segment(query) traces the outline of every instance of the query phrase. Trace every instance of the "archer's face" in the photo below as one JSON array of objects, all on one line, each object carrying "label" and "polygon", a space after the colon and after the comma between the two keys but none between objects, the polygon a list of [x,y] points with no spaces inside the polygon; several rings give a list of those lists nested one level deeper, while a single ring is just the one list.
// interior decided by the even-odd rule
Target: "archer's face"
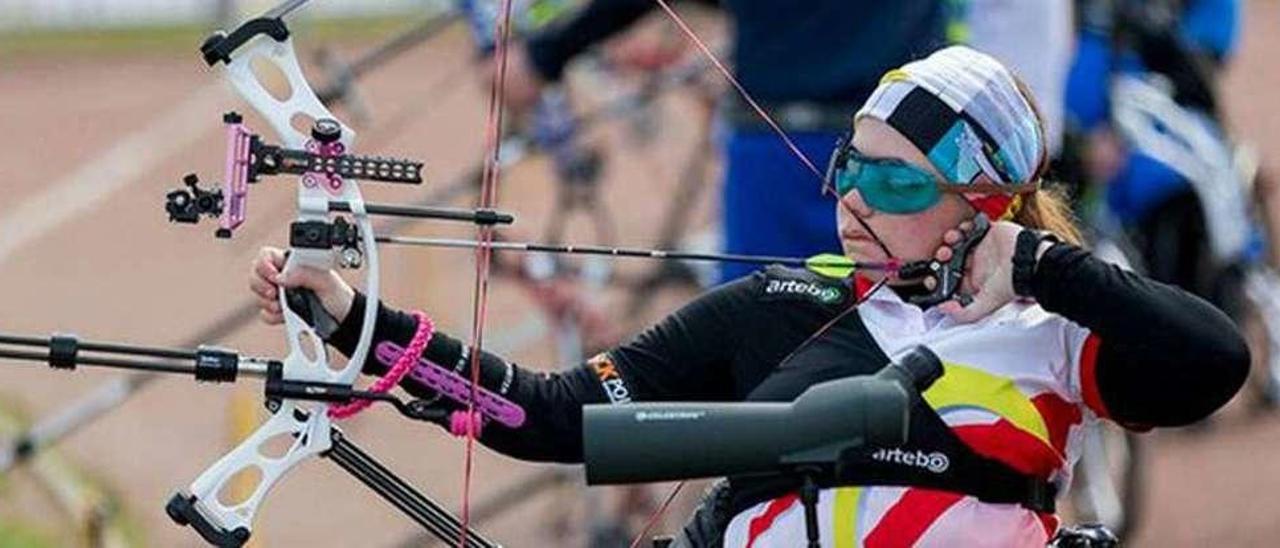
[{"label": "archer's face", "polygon": [[[857,220],[861,218],[897,258],[907,261],[931,258],[941,245],[944,232],[955,227],[973,214],[972,208],[958,195],[946,192],[940,201],[926,210],[909,214],[891,214],[877,211],[866,204],[856,189],[847,193],[836,206],[839,235],[845,255],[856,261],[880,261],[888,258],[875,240]],[[852,143],[855,149],[867,157],[900,159],[929,171],[942,178],[920,150],[895,129],[881,121],[871,118],[862,118],[856,124]],[[867,272],[874,277],[875,272]]]}]

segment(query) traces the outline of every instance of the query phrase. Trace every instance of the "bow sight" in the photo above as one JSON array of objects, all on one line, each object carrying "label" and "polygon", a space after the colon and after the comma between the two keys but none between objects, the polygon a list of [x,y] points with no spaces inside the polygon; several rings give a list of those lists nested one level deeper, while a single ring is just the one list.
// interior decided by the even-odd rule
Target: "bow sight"
[{"label": "bow sight", "polygon": [[423,163],[404,159],[348,155],[342,142],[343,128],[335,119],[317,119],[311,130],[311,137],[303,151],[265,143],[260,136],[249,131],[238,113],[229,111],[222,120],[226,126],[227,144],[226,168],[222,187],[210,190],[200,189],[197,175],[189,174],[184,177],[184,184],[189,188],[171,191],[166,198],[166,209],[172,222],[194,224],[203,216],[220,218],[220,226],[216,233],[219,238],[230,238],[233,232],[245,219],[248,184],[259,182],[261,176],[292,174],[301,176],[304,185],[323,188],[337,194],[346,179],[354,179],[388,183],[421,184]]},{"label": "bow sight", "polygon": [[[215,236],[228,239],[245,220],[249,184],[259,182],[262,176],[298,175],[305,187],[322,189],[337,194],[348,179],[401,184],[421,184],[424,163],[405,159],[350,155],[343,144],[343,126],[335,120],[326,118],[317,119],[311,129],[311,138],[302,150],[268,144],[244,125],[242,116],[235,112],[225,113],[227,152],[224,179],[221,188],[202,189],[197,175],[189,174],[184,177],[185,188],[167,193],[165,208],[171,222],[197,224],[202,216],[220,219]],[[339,216],[332,221],[322,220],[297,221],[290,226],[290,245],[296,249],[339,249],[339,264],[346,268],[359,268],[363,261],[359,231],[356,225]],[[512,216],[488,210],[468,210],[371,204],[364,204],[369,214],[466,221],[482,225],[511,224]],[[345,201],[329,201],[328,211],[352,212],[352,206]]]}]

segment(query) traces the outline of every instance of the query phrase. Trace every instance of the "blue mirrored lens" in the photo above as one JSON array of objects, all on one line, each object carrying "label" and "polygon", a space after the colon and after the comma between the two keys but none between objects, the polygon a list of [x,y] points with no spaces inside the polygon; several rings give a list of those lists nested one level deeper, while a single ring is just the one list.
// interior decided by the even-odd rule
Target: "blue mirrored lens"
[{"label": "blue mirrored lens", "polygon": [[844,166],[838,167],[834,176],[836,189],[841,197],[857,188],[862,198],[869,206],[879,211],[896,214],[915,213],[929,208],[940,200],[941,192],[933,175],[925,170],[898,160],[872,159],[851,152]]}]

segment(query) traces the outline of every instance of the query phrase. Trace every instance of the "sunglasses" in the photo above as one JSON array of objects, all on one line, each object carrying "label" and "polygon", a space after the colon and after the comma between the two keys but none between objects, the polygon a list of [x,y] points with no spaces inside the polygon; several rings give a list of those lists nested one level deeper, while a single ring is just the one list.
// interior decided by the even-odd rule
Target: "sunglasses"
[{"label": "sunglasses", "polygon": [[852,147],[852,134],[840,137],[829,163],[826,176],[827,188],[834,188],[841,199],[856,188],[866,204],[879,211],[892,214],[909,214],[926,210],[941,201],[942,193],[949,190],[933,173],[902,160],[886,158],[871,158],[863,155]]}]

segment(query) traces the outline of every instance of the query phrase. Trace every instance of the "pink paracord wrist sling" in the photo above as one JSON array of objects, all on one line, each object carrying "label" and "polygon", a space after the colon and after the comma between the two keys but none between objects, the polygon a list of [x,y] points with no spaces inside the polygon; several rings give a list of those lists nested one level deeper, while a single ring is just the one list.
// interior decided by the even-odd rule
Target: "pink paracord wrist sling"
[{"label": "pink paracord wrist sling", "polygon": [[[412,369],[425,350],[434,333],[434,325],[431,319],[424,313],[420,311],[415,311],[411,313],[418,321],[417,329],[407,348],[383,376],[378,379],[369,387],[368,391],[378,393],[384,393],[397,386],[400,382]],[[329,406],[328,414],[331,418],[340,420],[351,417],[369,407],[373,402],[367,399],[359,399],[346,404]]]}]

